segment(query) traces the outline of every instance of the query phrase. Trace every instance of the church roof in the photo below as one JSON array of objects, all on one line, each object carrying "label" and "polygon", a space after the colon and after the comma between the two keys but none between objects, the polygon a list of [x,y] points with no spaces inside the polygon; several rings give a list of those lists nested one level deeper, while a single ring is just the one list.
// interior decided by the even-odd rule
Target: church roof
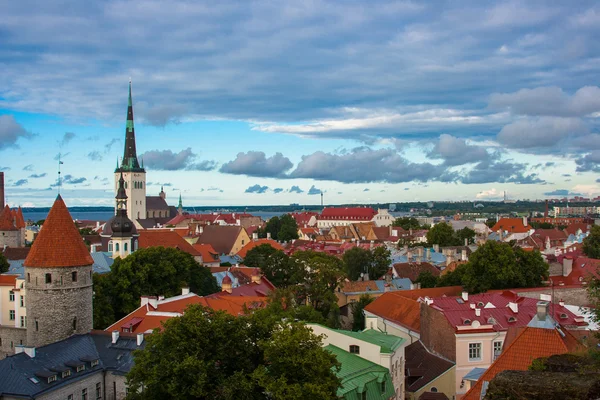
[{"label": "church roof", "polygon": [[25,267],[68,267],[92,265],[94,262],[60,194],[55,201],[24,263]]},{"label": "church roof", "polygon": [[166,201],[166,200],[159,196],[146,196],[146,208],[148,211],[157,210],[169,210],[169,206]]},{"label": "church roof", "polygon": [[131,80],[129,83],[129,92],[127,116],[126,129],[126,136],[125,140],[124,153],[121,166],[116,170],[122,172],[145,172],[143,167],[140,167],[137,157],[134,126],[131,87]]}]

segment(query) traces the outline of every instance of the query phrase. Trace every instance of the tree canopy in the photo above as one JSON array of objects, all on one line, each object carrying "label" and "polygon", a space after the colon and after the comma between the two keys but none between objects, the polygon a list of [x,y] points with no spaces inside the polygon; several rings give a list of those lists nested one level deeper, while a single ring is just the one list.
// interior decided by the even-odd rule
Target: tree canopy
[{"label": "tree canopy", "polygon": [[[298,239],[298,228],[297,224],[295,220],[290,214],[285,214],[280,217],[275,216],[269,219],[266,224],[264,232],[266,237],[266,233],[270,233],[272,239],[280,241],[289,241],[294,239]],[[260,233],[263,234],[262,230]]]},{"label": "tree canopy", "polygon": [[457,245],[457,241],[454,230],[451,225],[444,222],[441,222],[434,225],[426,234],[428,245],[451,246]]},{"label": "tree canopy", "polygon": [[244,258],[244,265],[251,268],[261,268],[265,263],[269,256],[275,253],[277,250],[268,243],[264,243],[249,250]]},{"label": "tree canopy", "polygon": [[396,226],[400,227],[405,230],[415,229],[419,229],[422,227],[421,226],[416,218],[412,217],[400,217],[398,218],[397,218],[393,221],[392,226]]},{"label": "tree canopy", "polygon": [[438,278],[429,271],[422,271],[418,276],[415,282],[413,283],[419,283],[421,286],[421,288],[431,288],[436,287],[436,286],[438,282]]},{"label": "tree canopy", "polygon": [[158,331],[148,336],[145,349],[134,352],[135,363],[128,375],[129,400],[145,399],[154,400],[171,398],[228,400],[232,399],[255,400],[271,399],[275,400],[334,399],[341,382],[336,374],[340,367],[334,355],[321,348],[321,338],[315,335],[304,324],[291,322],[284,323],[260,313],[235,317],[224,312],[193,305],[187,308],[183,316],[166,320],[163,331]]},{"label": "tree canopy", "polygon": [[8,261],[5,256],[1,253],[0,254],[0,273],[8,272],[10,265]]},{"label": "tree canopy", "polygon": [[600,225],[592,225],[591,230],[588,235],[583,241],[583,251],[585,255],[591,258],[600,259]]},{"label": "tree canopy", "polygon": [[141,295],[146,295],[171,297],[180,294],[182,287],[188,286],[191,291],[199,295],[205,295],[217,292],[219,288],[209,269],[197,263],[191,255],[180,250],[172,248],[152,247],[140,249],[123,259],[117,258],[111,268],[111,272],[104,275],[94,274],[94,325],[96,329],[101,329],[121,318],[139,307]]},{"label": "tree canopy", "polygon": [[363,273],[368,273],[370,279],[378,279],[387,272],[391,264],[391,253],[385,246],[379,246],[373,249],[365,249],[358,247],[351,248],[345,252],[342,258],[347,277],[351,280],[358,280]]},{"label": "tree canopy", "polygon": [[543,280],[549,277],[548,265],[543,259],[539,251],[527,252],[519,247],[514,248],[508,243],[492,241],[488,241],[471,254],[467,263],[459,266],[456,270],[443,275],[438,282],[438,286],[451,286],[459,283],[467,290],[472,293],[478,293],[493,289],[502,289],[541,286]]},{"label": "tree canopy", "polygon": [[365,329],[365,317],[363,313],[364,308],[373,301],[376,300],[367,294],[362,294],[357,302],[351,303],[352,312],[353,316],[352,331],[361,331]]}]

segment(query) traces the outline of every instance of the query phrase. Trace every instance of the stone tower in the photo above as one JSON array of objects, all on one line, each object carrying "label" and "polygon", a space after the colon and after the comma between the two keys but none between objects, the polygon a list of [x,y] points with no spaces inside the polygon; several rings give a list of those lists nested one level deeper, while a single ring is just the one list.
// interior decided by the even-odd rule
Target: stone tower
[{"label": "stone tower", "polygon": [[139,163],[137,158],[132,104],[131,81],[129,83],[129,92],[125,142],[123,158],[120,167],[118,164],[114,174],[115,180],[115,193],[117,193],[119,188],[119,180],[122,174],[124,181],[124,185],[127,198],[127,216],[134,221],[138,219],[146,219],[147,215],[146,208],[146,173],[144,168]]},{"label": "stone tower", "polygon": [[124,258],[133,252],[137,246],[137,231],[134,224],[127,216],[127,196],[124,187],[124,179],[122,174],[119,181],[119,188],[116,197],[116,207],[117,211],[115,216],[105,224],[110,225],[111,235],[111,240],[109,243],[109,250],[112,250],[112,257],[115,258],[119,257]]},{"label": "stone tower", "polygon": [[93,327],[92,292],[92,268],[93,260],[81,237],[63,200],[59,194],[53,205],[42,228],[31,249],[24,263],[25,271],[25,287],[27,291],[27,345],[37,347],[67,338],[74,334],[87,334]]}]

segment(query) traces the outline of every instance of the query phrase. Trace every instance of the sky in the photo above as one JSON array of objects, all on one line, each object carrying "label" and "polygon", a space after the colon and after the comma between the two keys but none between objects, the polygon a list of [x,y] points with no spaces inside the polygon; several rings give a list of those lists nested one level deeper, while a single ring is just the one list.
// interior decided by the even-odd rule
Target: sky
[{"label": "sky", "polygon": [[123,154],[128,84],[131,78],[138,157],[147,170],[148,195],[157,195],[163,185],[169,203],[175,206],[180,193],[186,206],[319,204],[322,191],[325,204],[358,203],[385,203],[425,200],[479,201],[501,199],[505,190],[511,199],[539,199],[579,195],[600,196],[600,5],[594,1],[320,1],[114,1],[90,2],[65,0],[41,3],[24,0],[0,2],[0,169],[5,172],[7,202],[14,206],[49,206],[57,195],[58,157],[61,153],[62,194],[69,205],[113,205],[114,167]]}]

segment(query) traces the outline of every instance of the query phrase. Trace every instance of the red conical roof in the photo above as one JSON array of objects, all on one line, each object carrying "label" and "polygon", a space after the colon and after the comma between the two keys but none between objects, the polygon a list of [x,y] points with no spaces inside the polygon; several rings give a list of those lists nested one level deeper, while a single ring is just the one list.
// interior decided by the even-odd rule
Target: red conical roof
[{"label": "red conical roof", "polygon": [[1,212],[0,210],[0,231],[13,231],[18,229],[14,225],[12,213],[10,208],[7,204]]},{"label": "red conical roof", "polygon": [[53,205],[24,263],[25,267],[65,267],[84,266],[93,264],[93,260],[80,235],[65,204],[60,195],[59,195]]},{"label": "red conical roof", "polygon": [[25,221],[24,218],[21,207],[19,206],[17,210],[15,212],[15,224],[17,229],[21,229],[26,227]]}]

